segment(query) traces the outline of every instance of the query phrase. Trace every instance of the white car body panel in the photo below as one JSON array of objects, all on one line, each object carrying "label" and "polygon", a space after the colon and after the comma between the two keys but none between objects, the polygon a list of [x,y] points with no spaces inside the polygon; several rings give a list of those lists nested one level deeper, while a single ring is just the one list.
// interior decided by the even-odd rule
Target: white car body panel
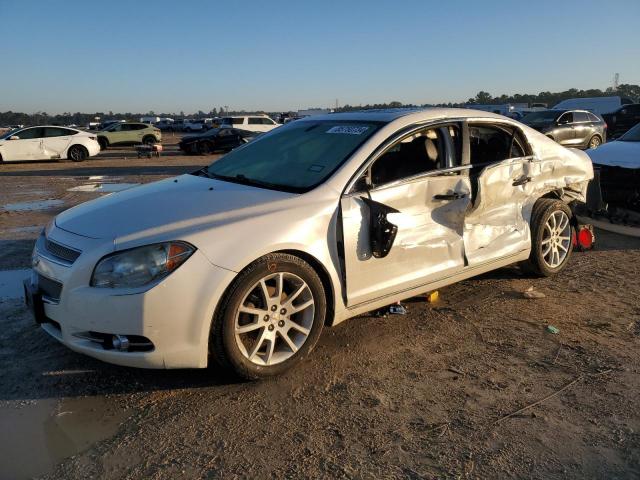
[{"label": "white car body panel", "polygon": [[[74,145],[81,145],[88,151],[88,157],[97,155],[100,151],[99,145],[96,139],[95,134],[78,130],[68,127],[63,127],[65,130],[69,130],[77,133],[69,135],[28,139],[23,138],[16,140],[5,139],[0,141],[0,153],[3,161],[45,160],[58,159],[68,159],[68,149]],[[26,128],[59,128],[54,126],[36,126]],[[19,137],[21,132],[18,131],[13,134]]]},{"label": "white car body panel", "polygon": [[[584,201],[586,185],[593,175],[591,163],[585,153],[564,148],[537,132],[502,116],[464,109],[436,109],[413,112],[386,112],[334,114],[295,121],[360,120],[388,122],[372,135],[328,180],[306,193],[295,194],[186,175],[134,188],[82,204],[57,216],[46,237],[84,252],[71,267],[56,265],[38,241],[34,271],[64,284],[59,305],[45,305],[46,315],[61,325],[61,332],[46,324],[45,330],[73,349],[113,363],[154,368],[206,366],[210,325],[216,306],[237,273],[265,254],[286,250],[307,258],[330,283],[333,324],[367,311],[527,258],[530,251],[530,215],[534,202],[551,191],[567,200]],[[444,120],[458,121],[471,120],[505,124],[521,129],[530,143],[533,155],[494,164],[479,173],[476,198],[469,198],[472,191],[470,177],[426,174],[370,190],[371,199],[398,209],[387,218],[398,226],[398,234],[387,258],[372,258],[369,243],[367,217],[361,194],[346,193],[379,146],[406,127],[417,124],[427,125]],[[114,251],[176,239],[193,244],[198,250],[184,265],[159,283],[137,289],[89,288],[89,283],[95,264],[105,255]],[[106,351],[72,335],[87,330],[150,337],[156,350],[136,353]],[[444,205],[432,200],[434,193],[454,191],[467,196]],[[521,186],[512,186],[513,180],[529,175],[532,180]],[[344,238],[344,272],[339,241]]]}]

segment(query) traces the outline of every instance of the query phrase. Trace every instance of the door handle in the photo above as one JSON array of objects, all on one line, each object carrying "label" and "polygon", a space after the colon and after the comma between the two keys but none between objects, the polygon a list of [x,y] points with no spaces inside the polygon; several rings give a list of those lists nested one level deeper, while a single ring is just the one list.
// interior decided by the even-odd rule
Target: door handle
[{"label": "door handle", "polygon": [[434,201],[435,200],[455,200],[465,198],[467,195],[463,193],[458,193],[454,192],[454,193],[441,194],[437,194],[433,196]]},{"label": "door handle", "polygon": [[514,186],[521,186],[526,184],[527,183],[531,182],[532,178],[530,177],[520,177],[522,178],[515,179],[512,184]]}]

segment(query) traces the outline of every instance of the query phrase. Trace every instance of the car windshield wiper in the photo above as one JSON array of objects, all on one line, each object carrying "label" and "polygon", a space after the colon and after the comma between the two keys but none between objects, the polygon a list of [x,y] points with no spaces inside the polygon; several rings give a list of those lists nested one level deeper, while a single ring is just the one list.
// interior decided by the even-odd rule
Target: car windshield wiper
[{"label": "car windshield wiper", "polygon": [[214,178],[214,176],[208,171],[208,167],[204,167],[190,174],[197,176],[201,176],[209,178]]},{"label": "car windshield wiper", "polygon": [[219,179],[225,181],[247,185],[252,186],[263,187],[263,188],[288,191],[286,186],[277,184],[254,179],[247,178],[244,174],[238,174],[233,176],[221,175],[213,173],[207,171],[208,176],[212,178]]}]

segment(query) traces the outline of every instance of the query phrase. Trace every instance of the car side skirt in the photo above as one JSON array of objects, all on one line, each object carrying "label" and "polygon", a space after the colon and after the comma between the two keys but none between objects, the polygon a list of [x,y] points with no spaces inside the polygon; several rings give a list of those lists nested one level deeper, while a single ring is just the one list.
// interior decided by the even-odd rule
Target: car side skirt
[{"label": "car side skirt", "polygon": [[341,311],[336,313],[332,326],[350,318],[394,303],[400,301],[433,291],[469,278],[528,259],[530,254],[530,248],[515,254],[473,267],[467,267],[459,273],[427,283],[419,285],[415,287],[377,298],[371,301],[349,307]]}]

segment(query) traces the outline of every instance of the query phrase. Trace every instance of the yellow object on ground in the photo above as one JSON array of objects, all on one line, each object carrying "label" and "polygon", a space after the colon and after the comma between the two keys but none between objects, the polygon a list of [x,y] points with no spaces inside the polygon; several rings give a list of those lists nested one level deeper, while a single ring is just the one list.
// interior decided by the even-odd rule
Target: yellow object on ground
[{"label": "yellow object on ground", "polygon": [[434,291],[427,294],[427,300],[429,303],[433,303],[437,301],[439,297],[439,293],[438,291]]}]

